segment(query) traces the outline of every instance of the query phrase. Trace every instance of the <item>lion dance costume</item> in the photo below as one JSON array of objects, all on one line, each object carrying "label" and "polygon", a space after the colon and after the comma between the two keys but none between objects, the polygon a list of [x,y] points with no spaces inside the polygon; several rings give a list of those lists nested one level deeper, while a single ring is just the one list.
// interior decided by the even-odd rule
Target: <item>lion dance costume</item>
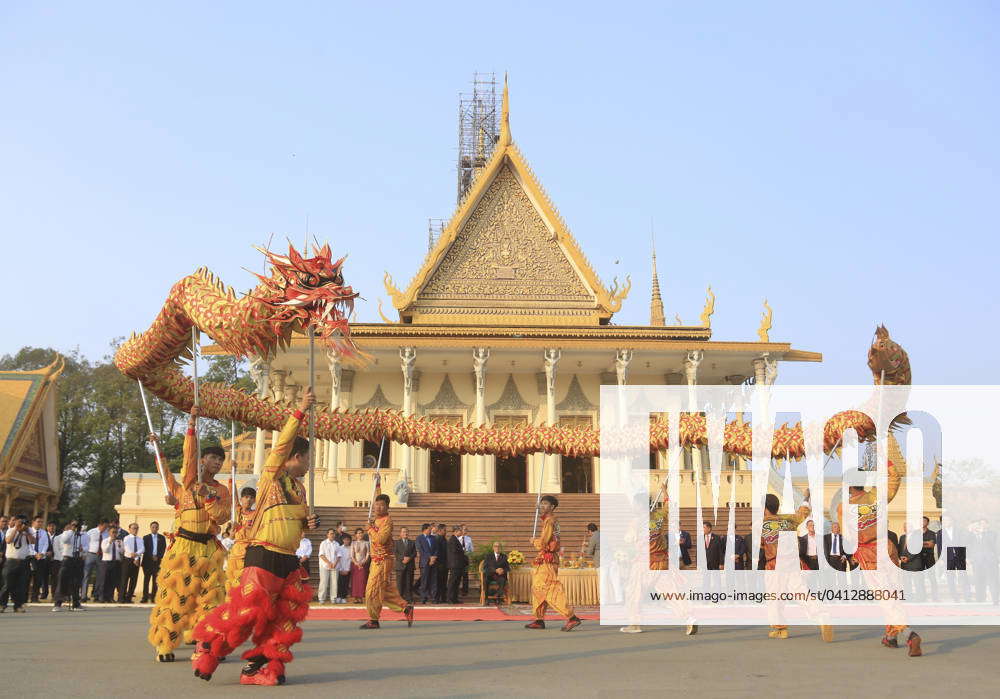
[{"label": "lion dance costume", "polygon": [[204,616],[223,601],[225,594],[223,565],[226,553],[214,536],[230,516],[230,494],[228,488],[213,479],[206,480],[201,487],[197,484],[198,452],[194,430],[189,429],[185,437],[181,481],[177,482],[169,470],[164,470],[168,488],[176,501],[175,538],[165,554],[157,578],[158,590],[150,617],[149,642],[155,647],[158,662],[174,661],[174,650],[183,642],[191,642],[191,631]]},{"label": "lion dance costume", "polygon": [[285,463],[294,443],[303,415],[299,410],[288,418],[266,463],[257,486],[257,511],[246,531],[247,546],[243,568],[238,581],[229,591],[226,601],[207,615],[195,629],[194,637],[198,644],[192,663],[196,676],[209,680],[221,660],[252,636],[253,646],[241,656],[248,661],[241,674],[241,684],[277,685],[285,682],[285,664],[292,661],[291,647],[302,639],[302,631],[297,625],[306,617],[313,592],[295,552],[300,540],[307,514],[305,493],[302,484],[285,471]]}]

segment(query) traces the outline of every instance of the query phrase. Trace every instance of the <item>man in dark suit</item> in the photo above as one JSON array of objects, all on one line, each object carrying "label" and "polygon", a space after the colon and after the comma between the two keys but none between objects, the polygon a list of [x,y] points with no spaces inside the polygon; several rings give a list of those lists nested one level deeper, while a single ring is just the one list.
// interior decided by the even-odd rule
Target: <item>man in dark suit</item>
[{"label": "man in dark suit", "polygon": [[916,574],[924,570],[924,559],[922,550],[918,547],[917,553],[911,553],[908,548],[910,540],[922,540],[922,531],[916,530],[902,536],[899,540],[898,553],[901,568],[913,574],[903,576],[907,586],[909,595],[916,601],[925,601],[926,593],[923,576]]},{"label": "man in dark suit", "polygon": [[724,563],[724,551],[722,539],[712,531],[712,524],[707,521],[703,521],[703,535],[706,557],[706,566],[708,570],[718,570],[722,568]]},{"label": "man in dark suit", "polygon": [[[966,568],[966,550],[964,546],[955,546],[956,541],[956,533],[953,520],[950,516],[944,515],[941,521],[941,527],[937,533],[935,539],[937,556],[939,560],[943,555],[946,561],[943,573],[948,585],[950,597],[953,601],[964,601],[969,594],[969,587],[964,572]],[[958,574],[954,571],[963,571]]]},{"label": "man in dark suit", "polygon": [[456,525],[447,541],[447,566],[449,576],[447,586],[447,602],[451,604],[458,604],[459,589],[463,573],[467,569],[468,561],[462,539],[462,529],[460,525]]},{"label": "man in dark suit", "polygon": [[394,559],[394,569],[398,591],[407,602],[412,604],[413,598],[413,582],[415,570],[416,547],[415,542],[408,537],[408,527],[402,527],[400,531],[400,538],[395,542]]},{"label": "man in dark suit", "polygon": [[485,592],[488,593],[491,584],[496,584],[495,600],[497,606],[501,606],[508,580],[509,567],[507,555],[501,552],[500,541],[495,541],[492,546],[493,551],[485,557],[483,567]]},{"label": "man in dark suit", "polygon": [[993,605],[998,606],[998,593],[1000,593],[1000,573],[998,573],[998,560],[997,543],[995,533],[989,529],[989,521],[982,517],[973,529],[973,556],[972,561],[976,600],[979,603],[985,603],[988,595]]},{"label": "man in dark suit", "polygon": [[681,530],[679,534],[679,538],[678,542],[680,550],[680,554],[683,565],[690,566],[691,562],[690,549],[692,545],[691,534],[687,531]]},{"label": "man in dark suit", "polygon": [[824,534],[824,554],[829,565],[837,571],[846,572],[850,560],[844,551],[844,542],[839,522],[833,521],[831,524],[831,533]]},{"label": "man in dark suit", "polygon": [[799,553],[800,560],[808,570],[819,570],[818,559],[819,548],[816,536],[814,521],[811,519],[807,521],[807,532],[805,535],[798,537]]},{"label": "man in dark suit", "polygon": [[157,584],[156,580],[166,547],[166,538],[159,533],[159,523],[154,521],[150,525],[150,533],[143,537],[144,552],[141,558],[141,567],[144,572],[142,602],[154,602],[157,591]]},{"label": "man in dark suit", "polygon": [[426,604],[428,600],[435,601],[437,597],[437,567],[440,563],[441,554],[436,537],[432,534],[432,528],[430,524],[425,523],[421,525],[421,533],[417,538],[416,544],[420,557],[420,594],[422,603]]},{"label": "man in dark suit", "polygon": [[446,602],[448,595],[448,576],[447,545],[448,543],[446,529],[446,525],[442,523],[437,523],[435,531],[435,536],[441,557],[436,571],[437,577],[437,593],[435,597],[435,602],[440,603]]}]

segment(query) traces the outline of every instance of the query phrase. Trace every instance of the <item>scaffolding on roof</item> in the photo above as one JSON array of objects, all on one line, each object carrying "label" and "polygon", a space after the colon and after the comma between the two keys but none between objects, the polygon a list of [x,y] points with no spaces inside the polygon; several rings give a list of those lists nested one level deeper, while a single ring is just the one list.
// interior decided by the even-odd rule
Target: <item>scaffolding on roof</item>
[{"label": "scaffolding on roof", "polygon": [[497,100],[497,82],[495,73],[473,73],[472,92],[459,95],[459,140],[457,170],[457,201],[461,202],[476,176],[489,159],[499,138],[499,116]]}]

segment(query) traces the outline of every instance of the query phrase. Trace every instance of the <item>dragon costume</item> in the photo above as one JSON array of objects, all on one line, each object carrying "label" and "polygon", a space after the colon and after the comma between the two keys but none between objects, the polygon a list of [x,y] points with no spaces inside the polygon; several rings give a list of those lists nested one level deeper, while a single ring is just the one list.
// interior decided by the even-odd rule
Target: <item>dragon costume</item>
[{"label": "dragon costume", "polygon": [[[303,257],[291,245],[286,256],[262,249],[273,269],[270,276],[257,275],[260,284],[240,299],[204,268],[176,282],[150,329],[125,341],[115,355],[115,364],[126,375],[139,381],[160,398],[180,410],[189,411],[194,401],[193,381],[182,373],[180,363],[190,355],[191,328],[196,327],[224,350],[236,356],[273,357],[279,348],[288,347],[293,332],[306,333],[312,327],[321,341],[344,356],[360,355],[351,338],[348,320],[357,294],[343,282],[343,259],[332,261],[329,245],[314,249],[314,258]],[[571,456],[600,456],[599,429],[525,425],[500,428],[446,424],[392,410],[332,411],[317,405],[315,437],[338,442],[366,440],[378,443],[383,438],[413,447],[464,454],[520,455],[541,452]],[[224,384],[200,384],[199,408],[203,417],[236,421],[270,431],[280,430],[294,410],[291,405],[270,401]],[[891,339],[884,327],[879,327],[867,360],[877,384],[898,385],[910,383],[909,363],[903,349]],[[823,429],[824,451],[834,449],[846,428],[854,428],[862,442],[874,439],[875,424],[864,412],[848,409],[829,418]],[[805,441],[801,423],[782,426],[774,430],[771,453],[773,457],[799,459],[805,456]],[[725,425],[723,451],[752,459],[752,426],[738,419]],[[708,444],[706,416],[686,413],[680,416],[679,442],[683,448]],[[658,420],[650,424],[650,450],[668,449],[668,424]]]}]

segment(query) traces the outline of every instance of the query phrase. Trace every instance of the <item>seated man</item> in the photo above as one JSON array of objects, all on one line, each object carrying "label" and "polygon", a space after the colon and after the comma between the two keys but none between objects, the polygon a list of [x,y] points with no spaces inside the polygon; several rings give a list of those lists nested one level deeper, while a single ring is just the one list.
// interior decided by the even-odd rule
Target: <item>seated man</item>
[{"label": "seated man", "polygon": [[509,567],[507,555],[501,552],[501,545],[499,541],[494,541],[492,546],[493,551],[484,558],[484,594],[488,595],[490,584],[495,582],[496,586],[495,602],[498,607],[502,603],[508,580]]}]

